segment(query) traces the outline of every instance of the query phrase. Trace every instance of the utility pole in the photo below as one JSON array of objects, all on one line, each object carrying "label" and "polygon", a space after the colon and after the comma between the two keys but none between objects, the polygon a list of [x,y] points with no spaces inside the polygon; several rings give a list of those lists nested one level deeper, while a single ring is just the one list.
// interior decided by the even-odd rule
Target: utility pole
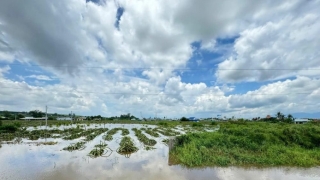
[{"label": "utility pole", "polygon": [[47,109],[48,109],[46,104],[46,129],[47,127],[47,118],[48,120],[47,115]]}]

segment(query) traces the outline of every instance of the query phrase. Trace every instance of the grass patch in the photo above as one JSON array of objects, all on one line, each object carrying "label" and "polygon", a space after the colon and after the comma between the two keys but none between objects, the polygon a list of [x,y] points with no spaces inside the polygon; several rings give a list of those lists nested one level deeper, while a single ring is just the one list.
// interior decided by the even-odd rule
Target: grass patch
[{"label": "grass patch", "polygon": [[215,132],[193,133],[177,137],[175,146],[170,153],[170,161],[174,164],[181,164],[190,167],[215,166],[259,166],[263,167],[276,166],[285,166],[308,167],[320,165],[320,126],[314,125],[275,124],[258,122],[234,123],[222,123],[219,131]]}]

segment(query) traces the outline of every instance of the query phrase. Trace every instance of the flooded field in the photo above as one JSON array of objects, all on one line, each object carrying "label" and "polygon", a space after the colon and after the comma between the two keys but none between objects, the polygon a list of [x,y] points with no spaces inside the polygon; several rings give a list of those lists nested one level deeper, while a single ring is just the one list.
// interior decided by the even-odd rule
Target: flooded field
[{"label": "flooded field", "polygon": [[189,131],[215,131],[220,127],[205,127],[201,129],[189,127],[179,127],[171,128],[159,127],[154,125],[116,124],[92,124],[88,125],[84,124],[70,126],[48,127],[47,132],[44,127],[29,127],[17,137],[7,137],[4,133],[2,136],[2,144],[0,150],[0,179],[25,179],[29,180],[52,179],[76,179],[80,180],[93,179],[160,179],[172,179],[177,180],[192,179],[203,180],[201,179],[235,180],[243,179],[254,180],[258,179],[267,180],[277,179],[304,180],[316,180],[320,179],[320,168],[311,168],[305,169],[287,168],[250,169],[233,167],[223,168],[206,168],[188,169],[178,165],[171,166],[169,162],[169,148],[167,143],[169,139]]}]

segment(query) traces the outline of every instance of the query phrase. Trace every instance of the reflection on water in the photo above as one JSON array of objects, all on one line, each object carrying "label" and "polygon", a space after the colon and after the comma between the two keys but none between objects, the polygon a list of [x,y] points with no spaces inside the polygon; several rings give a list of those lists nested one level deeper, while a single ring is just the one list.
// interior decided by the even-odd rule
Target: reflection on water
[{"label": "reflection on water", "polygon": [[[115,135],[112,141],[105,141],[108,147],[114,152],[109,155],[95,158],[91,158],[87,155],[97,145],[101,143],[103,134],[100,135],[93,140],[86,143],[86,148],[80,151],[63,151],[62,149],[72,143],[79,142],[80,140],[65,141],[57,139],[49,139],[58,142],[56,145],[37,145],[28,143],[16,144],[3,144],[0,150],[0,179],[23,179],[38,180],[45,179],[54,180],[59,179],[63,180],[76,179],[80,180],[95,179],[119,179],[124,180],[141,179],[145,180],[156,179],[170,179],[179,180],[192,179],[203,180],[207,179],[226,180],[239,180],[243,179],[250,180],[288,180],[316,180],[320,179],[320,168],[301,169],[289,168],[251,169],[235,168],[226,168],[185,169],[180,166],[168,166],[168,146],[162,143],[163,139],[168,138],[163,136],[156,138],[157,142],[153,150],[146,150],[133,134],[132,127],[141,128],[141,125],[106,125],[107,128],[121,127],[129,129],[130,134],[135,144],[140,149],[128,158],[115,152],[119,145],[122,136],[120,131]],[[41,139],[38,141],[45,141]]]}]

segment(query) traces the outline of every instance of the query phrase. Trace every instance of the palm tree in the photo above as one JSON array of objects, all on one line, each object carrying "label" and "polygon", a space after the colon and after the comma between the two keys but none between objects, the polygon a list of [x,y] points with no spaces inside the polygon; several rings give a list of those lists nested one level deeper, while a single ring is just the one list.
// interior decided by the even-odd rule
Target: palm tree
[{"label": "palm tree", "polygon": [[280,112],[277,112],[276,116],[278,120],[283,121],[285,119],[285,115],[283,114],[279,111]]}]

